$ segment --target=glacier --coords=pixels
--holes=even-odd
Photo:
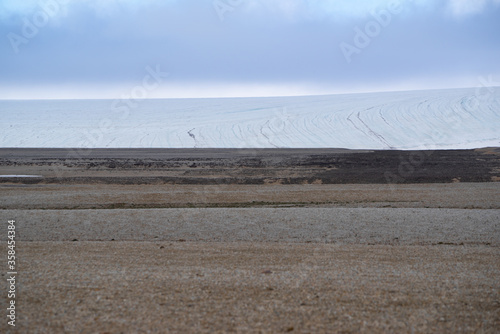
[[[365,149],[463,149],[493,146],[500,146],[500,88],[483,88],[459,89],[288,97],[167,99],[127,100],[0,100],[0,147],[37,148],[281,148],[330,148]]]

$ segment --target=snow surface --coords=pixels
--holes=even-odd
[[[395,149],[421,149],[474,148],[500,145],[500,89],[474,89],[463,89],[297,97],[202,99],[166,99],[129,101],[97,100],[82,100],[0,101],[0,147],[109,148],[244,148],[271,148],[275,147],[302,148]]]

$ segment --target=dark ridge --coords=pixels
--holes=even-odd
[[[90,150],[87,157],[75,157],[67,156],[69,150],[59,149],[0,149],[0,174],[36,174],[44,175],[44,178],[0,178],[0,183],[45,184],[88,184],[92,183],[113,184],[197,184],[202,185],[225,184],[302,184],[321,183],[325,184],[370,183],[437,183],[460,182],[487,182],[500,180],[500,157],[499,150],[495,148],[475,150],[399,151],[395,150],[375,151],[355,151],[332,149],[261,149],[257,150],[245,149],[241,150],[231,149],[160,149],[142,150],[126,149]],[[24,168],[30,168],[30,173],[22,172]]]

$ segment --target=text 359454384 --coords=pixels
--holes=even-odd
[[[7,271],[8,292],[7,296],[8,298],[8,303],[7,312],[8,324],[11,326],[15,326],[16,318],[16,277],[17,273],[16,268],[16,244],[15,240],[16,232],[15,220],[8,220],[7,246],[8,250],[7,251],[7,259],[8,273]]]

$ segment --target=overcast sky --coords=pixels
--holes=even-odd
[[[320,94],[349,92],[461,87],[474,87],[481,84],[479,77],[490,78],[500,86],[500,0],[400,0],[357,0],[58,0],[0,0],[0,98],[113,98],[133,91],[146,97],[247,96]],[[145,90],[133,89],[141,85]]]

